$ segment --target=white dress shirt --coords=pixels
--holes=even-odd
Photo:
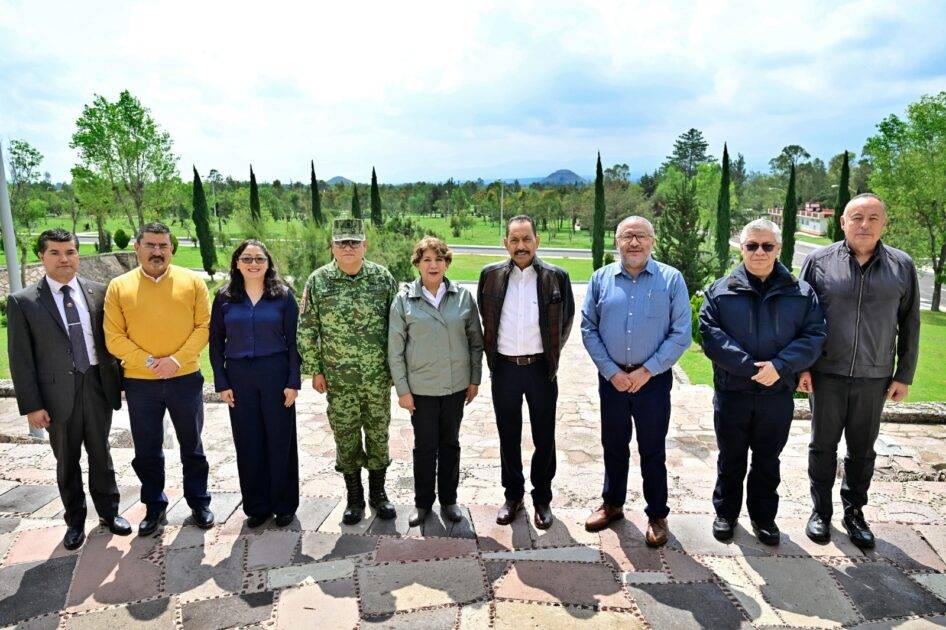
[[[72,298],[76,306],[84,338],[90,365],[98,364],[89,308],[84,293],[75,276],[67,284],[70,288]],[[68,330],[68,323],[64,303],[64,296],[61,289],[64,285],[46,275],[46,279],[52,293],[54,301],[61,316],[64,327]]]
[[[432,294],[422,283],[422,293],[424,297],[435,309],[439,309],[439,305],[446,292],[446,282],[441,281],[436,293],[436,295]]]
[[[501,313],[498,331],[497,348],[499,353],[508,356],[520,356],[542,354],[543,350],[539,321],[537,274],[532,264],[523,271],[514,264],[510,275]]]

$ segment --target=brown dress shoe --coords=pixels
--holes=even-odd
[[[668,542],[667,518],[661,518],[659,519],[652,519],[649,521],[645,537],[646,544],[651,547],[659,547],[664,545]]]
[[[605,528],[611,523],[624,517],[623,508],[614,506],[603,504],[587,518],[585,525],[586,531],[595,532]]]

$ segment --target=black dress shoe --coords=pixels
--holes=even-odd
[[[523,509],[524,505],[522,499],[517,500],[506,500],[498,511],[496,519],[497,524],[504,525],[510,524],[516,517],[517,513]]]
[[[443,506],[441,506],[441,512],[450,522],[459,522],[463,520],[463,515],[458,505],[456,503]]]
[[[166,524],[166,511],[163,509],[158,512],[147,512],[144,518],[139,524],[138,535],[144,537],[149,536],[155,532],[160,525]]]
[[[409,527],[416,527],[421,525],[426,519],[430,511],[430,508],[414,507],[409,516]]]
[[[830,524],[830,518],[827,518],[816,512],[813,512],[808,521],[806,528],[806,534],[808,538],[817,543],[822,544],[829,542],[831,537]]]
[[[292,523],[295,518],[295,514],[293,512],[292,514],[276,515],[274,521],[277,527],[285,527]]]
[[[85,535],[82,527],[75,527],[69,526],[63,540],[63,545],[66,550],[74,550],[80,547],[85,540]]]
[[[210,529],[214,524],[214,513],[207,507],[200,507],[198,508],[192,508],[192,517],[197,527],[204,529]]]
[[[549,504],[540,504],[536,503],[534,506],[534,523],[537,528],[543,530],[547,529],[552,525],[553,517]]]
[[[727,519],[721,516],[716,516],[712,524],[712,531],[714,538],[720,541],[728,541],[732,539],[734,535],[734,530],[736,523],[736,519]]]
[[[780,544],[780,530],[774,522],[767,524],[761,524],[751,521],[751,525],[755,534],[759,541],[768,546],[774,546]]]
[[[860,549],[870,549],[875,547],[875,538],[866,522],[860,509],[848,509],[844,515],[842,522],[849,535],[851,542]]]
[[[112,517],[99,517],[100,524],[107,526],[110,532],[115,535],[124,536],[131,534],[132,528],[126,519],[120,516],[114,516]]]
[[[255,529],[265,524],[269,520],[270,516],[269,513],[265,515],[255,516],[251,516],[246,519],[246,524],[248,528]]]

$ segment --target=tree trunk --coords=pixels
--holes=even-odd
[[[96,213],[95,219],[98,233],[99,253],[105,253],[111,251],[109,234],[108,236],[105,227],[105,222],[102,213]]]
[[[934,279],[934,283],[931,304],[931,311],[936,312],[940,312],[940,303],[942,282],[938,279]]]
[[[20,278],[22,287],[26,287],[26,268],[29,245],[28,247],[28,240],[21,240],[20,247],[21,254],[20,267]]]

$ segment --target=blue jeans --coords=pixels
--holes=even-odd
[[[201,435],[203,423],[203,401],[202,388],[204,380],[200,372],[167,379],[152,380],[124,378],[124,386],[135,450],[132,465],[141,483],[141,501],[152,511],[167,508],[168,501],[164,492],[165,476],[163,446],[163,419],[168,411],[179,443],[183,472],[183,485],[184,497],[191,508],[206,507],[211,503],[207,487],[209,467],[202,448]]]

